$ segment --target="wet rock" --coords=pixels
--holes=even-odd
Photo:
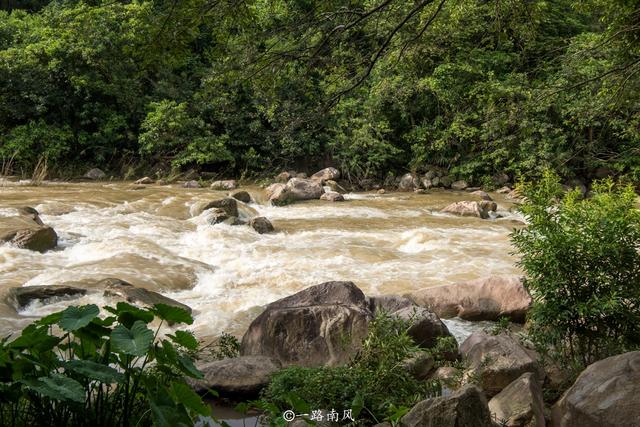
[[[342,194],[332,191],[328,192],[326,192],[319,198],[322,200],[333,202],[340,202],[345,200]]]
[[[430,170],[426,172],[424,176],[424,179],[431,180],[442,175],[438,175],[438,173],[434,170]]]
[[[458,202],[454,202],[443,209],[442,212],[449,213],[461,216],[471,216],[485,219],[489,218],[489,212],[497,210],[497,206],[494,202],[480,201],[482,202],[472,201],[462,201]]]
[[[55,298],[78,298],[86,294],[88,290],[69,286],[57,285],[50,285],[48,286],[28,286],[12,288],[9,291],[7,297],[7,303],[13,307],[18,311],[22,309],[34,301],[37,300],[45,302],[48,300]]]
[[[421,181],[422,187],[426,188],[424,189],[429,189],[434,187],[435,186],[433,183],[432,179],[431,179],[424,177],[419,181]]]
[[[502,194],[507,194],[511,192],[512,192],[512,190],[511,188],[507,186],[504,186],[495,191],[497,192],[495,193]]]
[[[205,393],[210,389],[214,389],[223,396],[242,400],[256,397],[262,388],[268,385],[272,375],[281,368],[281,364],[275,359],[264,356],[241,356],[239,357],[212,361],[196,365],[205,377],[201,379],[189,379],[189,384],[196,392]]]
[[[477,379],[478,384],[488,396],[494,396],[503,390],[510,384],[523,374],[529,372],[534,374],[537,381],[543,382],[544,373],[537,360],[532,357],[532,352],[526,349],[511,335],[504,333],[497,335],[490,335],[482,331],[476,331],[460,345],[460,351],[463,357],[467,362],[469,376]]]
[[[263,217],[252,218],[249,222],[249,225],[256,231],[260,234],[270,233],[274,231],[274,228],[271,222],[267,218]]]
[[[430,287],[415,291],[407,295],[415,304],[425,307],[433,312],[441,318],[459,317],[466,320],[496,320],[502,317],[506,317],[515,322],[523,323],[532,301],[531,297],[524,287],[519,277],[515,276],[491,276],[486,278],[446,285]]]
[[[322,185],[319,182],[308,179],[292,178],[285,184],[275,184],[267,188],[267,194],[269,194],[269,200],[275,205],[283,205],[297,201],[304,200],[319,199],[324,192]]]
[[[438,397],[424,400],[415,405],[406,415],[401,418],[399,425],[403,427],[493,427],[486,399],[478,388],[473,386],[467,386],[446,397]]]
[[[286,171],[283,171],[275,177],[276,184],[277,183],[286,183],[292,176],[292,174]]]
[[[250,203],[251,201],[251,195],[246,191],[237,191],[232,193],[231,192],[230,196],[235,199],[244,203]]]
[[[491,201],[493,200],[490,195],[486,192],[481,190],[477,190],[470,193],[470,194],[478,197],[486,201]]]
[[[29,219],[36,223],[37,225],[44,226],[44,224],[41,219],[37,210],[31,207],[25,206],[27,207],[21,207],[17,209],[19,215]]]
[[[194,180],[190,180],[183,183],[183,188],[200,188],[200,185],[198,181]]]
[[[451,189],[458,191],[466,190],[465,189],[469,186],[467,182],[463,180],[458,180],[460,181],[456,181],[451,184]]]
[[[636,425],[640,417],[640,351],[634,351],[603,359],[588,366],[579,376],[575,382],[562,396],[552,409],[552,419],[554,427],[612,427]]]
[[[305,366],[339,365],[348,362],[358,349],[367,333],[368,323],[372,317],[364,294],[351,282],[329,282],[307,288],[295,294],[269,304],[265,309],[251,324],[241,340],[241,356],[269,356],[275,358],[284,366],[296,365]],[[346,343],[344,337],[351,337]]]
[[[35,215],[29,216],[24,215],[19,217],[0,218],[0,242],[7,242],[19,248],[26,249],[42,253],[54,248],[58,245],[58,236],[54,229],[45,225],[41,225],[40,217]]]
[[[445,324],[440,319],[437,315],[423,307],[417,306],[408,298],[396,296],[369,297],[369,307],[374,316],[379,312],[382,311],[399,318],[411,322],[411,326],[407,332],[414,340],[419,345],[424,348],[430,348],[435,346],[439,338],[450,337],[452,336]]]
[[[266,187],[264,191],[267,199],[271,199],[271,197],[279,193],[285,189],[287,184],[283,183],[273,183]]]
[[[400,181],[398,185],[398,191],[412,191],[420,187],[420,181],[416,175],[411,173],[407,173],[401,177]]]
[[[525,373],[515,380],[489,401],[489,409],[493,417],[501,426],[510,427],[545,427],[544,406],[542,390],[538,382],[532,373]]]
[[[238,217],[239,215],[238,211],[237,200],[233,198],[229,197],[224,198],[215,200],[210,202],[203,207],[203,211],[216,208],[222,210],[230,217]]]
[[[311,180],[317,181],[322,184],[329,180],[336,180],[340,178],[340,173],[337,169],[332,167],[328,167],[317,172],[310,177]]]
[[[144,177],[139,179],[134,182],[134,184],[141,185],[153,184],[154,182],[155,181],[151,178],[147,176]]]
[[[237,188],[237,184],[236,180],[218,180],[211,183],[210,188],[213,190],[233,190]]]
[[[156,304],[164,304],[175,307],[181,308],[191,313],[191,308],[186,305],[153,291],[138,287],[136,287],[129,283],[119,279],[112,278],[108,278],[102,280],[96,284],[96,287],[104,289],[104,297],[114,297],[119,298],[129,303],[144,307],[151,307]]]
[[[86,172],[83,176],[85,178],[93,180],[100,180],[105,178],[106,176],[105,172],[104,172],[98,168],[93,168]]]

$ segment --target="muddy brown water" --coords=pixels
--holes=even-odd
[[[416,289],[499,274],[517,274],[508,236],[518,217],[509,211],[511,204],[500,196],[493,194],[503,218],[485,220],[452,216],[438,212],[450,202],[474,199],[467,192],[435,191],[428,194],[398,193],[348,193],[344,203],[309,201],[282,207],[266,205],[262,190],[256,186],[246,188],[257,202],[241,207],[242,216],[263,215],[272,220],[277,233],[261,235],[246,226],[208,225],[201,210],[204,203],[227,194],[209,189],[184,189],[179,185],[142,187],[121,182],[117,183],[47,183],[38,187],[5,182],[0,188],[0,216],[16,215],[15,207],[32,206],[39,211],[44,222],[56,230],[60,238],[58,249],[42,254],[0,244],[0,298],[12,286],[93,283],[102,278],[115,277],[160,292],[194,308],[195,322],[190,327],[199,337],[213,337],[225,331],[239,336],[265,304],[315,284],[331,280],[351,280],[368,295],[403,294]],[[71,301],[58,301],[44,305],[35,303],[18,312],[2,301],[0,305],[0,333],[15,332],[36,317],[64,308],[67,304],[108,303],[99,292]]]

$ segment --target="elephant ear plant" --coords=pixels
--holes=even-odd
[[[173,426],[192,426],[199,416],[211,416],[210,408],[185,382],[185,377],[198,378],[203,377],[193,364],[193,356],[199,344],[191,333],[180,330],[161,338],[158,334],[162,324],[191,324],[193,320],[189,313],[182,309],[161,304],[145,310],[120,301],[116,307],[104,307],[106,317],[99,317],[100,310],[96,305],[74,306],[42,318],[25,328],[18,338],[0,340],[0,425],[7,426]],[[148,326],[154,319],[159,320],[153,330]]]

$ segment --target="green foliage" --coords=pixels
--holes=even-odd
[[[439,383],[415,379],[403,365],[408,359],[426,352],[417,346],[407,332],[410,325],[405,321],[381,313],[370,323],[369,332],[358,355],[346,366],[309,368],[297,367],[286,368],[276,373],[257,406],[271,414],[272,423],[280,422],[283,411],[288,409],[308,413],[310,408],[334,409],[340,414],[349,409],[353,411],[354,419],[371,421],[375,423],[398,418],[398,415],[417,402],[440,392]]]
[[[143,426],[147,425],[168,426],[191,426],[198,415],[210,416],[210,410],[185,382],[185,377],[200,378],[201,374],[194,366],[189,353],[197,348],[197,342],[188,332],[177,330],[170,338],[173,342],[157,338],[159,330],[164,322],[191,324],[193,320],[184,310],[161,305],[154,306],[149,312],[120,302],[116,308],[107,307],[107,312],[116,315],[102,318],[98,306],[69,307],[63,311],[45,317],[25,328],[20,336],[11,341],[4,339],[0,343],[0,424],[10,426]],[[154,333],[148,326],[154,319],[154,312],[160,321]]]
[[[525,285],[531,293],[534,301],[529,317],[531,336],[540,349],[560,358],[565,366],[583,366],[614,354],[640,348],[640,252],[640,211],[636,205],[636,197],[631,187],[614,184],[610,179],[594,184],[592,196],[583,200],[578,190],[563,194],[557,176],[547,171],[539,184],[525,184],[519,189],[528,199],[520,208],[528,222],[528,227],[513,232],[512,241],[521,257],[520,264],[526,274]]]

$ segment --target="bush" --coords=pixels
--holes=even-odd
[[[424,399],[440,393],[440,383],[420,380],[413,377],[405,366],[407,360],[433,350],[428,351],[418,347],[407,333],[410,324],[405,321],[380,313],[370,324],[368,336],[364,341],[362,349],[352,362],[345,366],[308,368],[298,367],[286,368],[275,374],[270,385],[263,393],[262,399],[257,406],[270,412],[272,424],[283,423],[282,415],[285,410],[292,409],[298,412],[309,413],[313,410],[335,410],[342,416],[345,410],[352,410],[353,419],[374,424],[386,420],[395,421],[405,414],[412,405]],[[437,351],[450,351],[450,345],[437,346]],[[434,359],[441,360],[440,355],[434,355]]]
[[[192,355],[199,345],[191,333],[179,330],[165,339],[156,338],[162,323],[192,323],[192,317],[184,310],[160,304],[149,310],[143,310],[122,302],[115,307],[104,307],[111,314],[104,318],[99,317],[100,309],[95,305],[73,306],[38,320],[23,330],[20,336],[11,341],[6,338],[0,342],[0,424],[6,426],[144,426],[153,424],[160,426],[191,426],[197,415],[210,415],[210,410],[185,382],[184,377],[201,378],[201,373],[193,366]],[[156,318],[161,321],[154,331],[147,326]]]
[[[528,227],[513,232],[512,241],[521,256],[519,264],[526,273],[525,285],[532,295],[534,302],[529,316],[531,337],[541,350],[577,368],[614,354],[640,348],[640,212],[634,205],[636,196],[630,186],[616,185],[609,179],[594,184],[592,196],[583,200],[578,191],[562,192],[558,177],[546,172],[540,184],[524,184],[519,190],[528,198],[520,209],[529,222]]]

